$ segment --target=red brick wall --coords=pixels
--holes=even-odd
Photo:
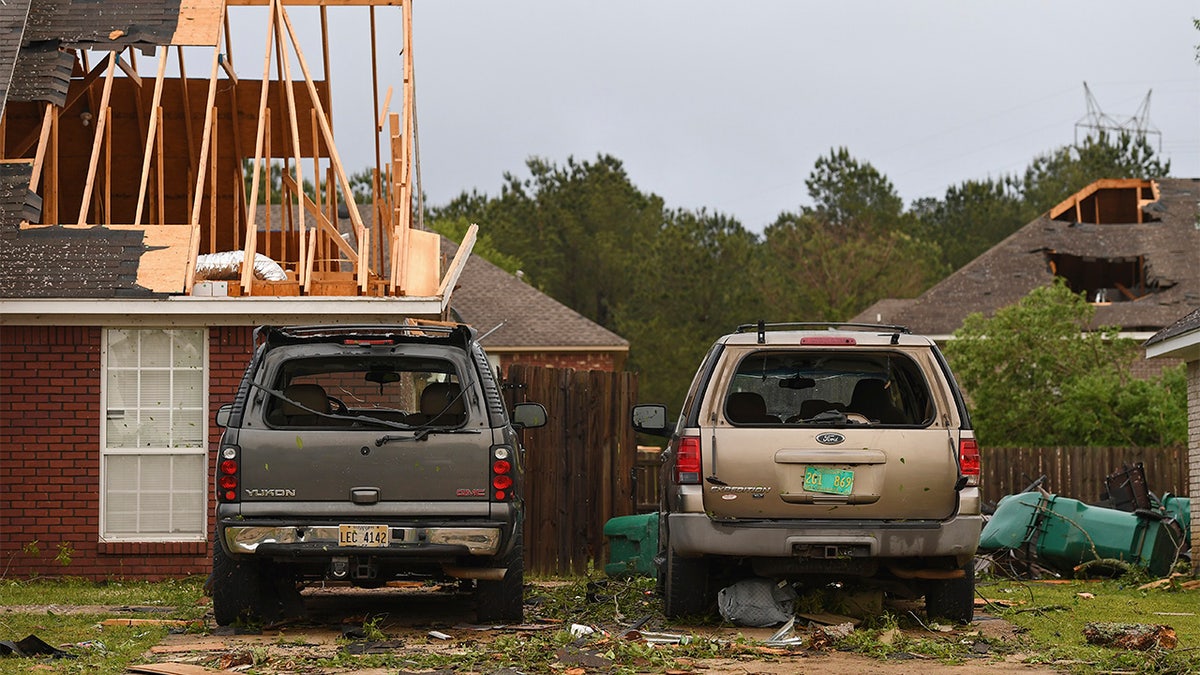
[[[67,575],[97,579],[116,578],[160,578],[190,574],[207,574],[211,559],[209,542],[143,543],[139,542],[101,543],[99,536],[101,386],[100,353],[101,327],[34,327],[0,326],[0,567],[9,578]],[[250,327],[212,328],[210,332],[210,419],[220,405],[231,402],[250,352]],[[212,424],[209,435],[212,449],[216,447],[220,431]],[[69,552],[69,564],[55,559],[61,549]],[[210,453],[209,472],[214,461]]]
[[[614,372],[623,369],[626,354],[622,352],[497,352],[501,363],[501,372],[507,373],[510,366],[514,364],[531,365],[559,368],[568,368],[582,371],[595,370]]]

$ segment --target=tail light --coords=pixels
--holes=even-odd
[[[675,461],[675,483],[683,485],[689,485],[700,484],[701,468],[701,456],[700,439],[696,437],[682,437],[678,443]]]
[[[491,466],[491,478],[492,498],[496,501],[506,501],[512,497],[512,489],[514,485],[514,480],[512,476],[513,466],[511,459],[511,449],[506,446],[496,446],[492,453],[494,460]]]
[[[966,477],[968,486],[978,486],[980,477],[981,469],[980,456],[977,441],[973,438],[962,438],[959,444],[959,464],[961,474]]]
[[[238,448],[234,446],[224,446],[221,451],[221,458],[218,464],[217,491],[219,500],[223,502],[231,502],[238,501],[238,493],[240,464],[238,460]]]

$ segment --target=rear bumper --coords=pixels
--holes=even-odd
[[[339,545],[339,529],[337,525],[302,526],[298,525],[258,525],[238,523],[222,525],[223,544],[226,550],[232,555],[248,555],[258,553],[260,548],[272,554],[290,553],[303,556],[374,555],[378,556],[450,553],[478,556],[493,556],[500,552],[505,539],[503,528],[495,526],[390,527],[392,543],[386,547],[347,547]]]
[[[825,547],[833,548],[850,547],[865,552],[871,557],[890,558],[945,557],[967,558],[975,554],[983,522],[981,516],[959,516],[949,520],[884,523],[876,521],[768,521],[729,523],[714,522],[702,513],[673,513],[668,515],[669,545],[676,554],[685,557],[708,555],[747,557],[792,558],[802,550]]]

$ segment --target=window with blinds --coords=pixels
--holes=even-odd
[[[105,332],[103,356],[105,417],[102,438],[102,535],[106,540],[173,541],[204,539],[206,516],[206,356],[207,336],[206,329],[110,329]]]

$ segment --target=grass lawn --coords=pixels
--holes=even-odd
[[[836,643],[836,648],[884,658],[905,652],[952,663],[979,657],[979,643],[986,642],[986,659],[1019,653],[1027,661],[1077,673],[1200,673],[1200,592],[1173,587],[1142,591],[1136,582],[1117,581],[1051,583],[980,579],[978,595],[998,602],[985,610],[1016,625],[1016,633],[1007,639],[986,638],[975,626],[944,633],[906,611],[890,610]],[[0,640],[17,641],[32,634],[77,656],[70,659],[0,657],[0,675],[34,672],[106,675],[122,673],[128,664],[146,661],[145,652],[168,634],[167,626],[100,626],[108,618],[203,619],[209,608],[202,597],[201,578],[158,583],[66,580],[0,580]],[[632,620],[650,613],[649,627],[662,625],[652,580],[619,581],[596,578],[530,586],[526,595],[529,618],[562,622],[563,629],[526,633],[502,633],[484,644],[446,654],[350,655],[341,650],[334,660],[290,664],[311,673],[333,668],[370,667],[405,670],[449,668],[486,673],[504,666],[529,673],[549,673],[561,668],[552,655],[575,639],[564,629],[576,622],[619,633]],[[698,639],[684,645],[649,648],[641,641],[607,640],[601,650],[613,663],[611,671],[618,674],[678,670],[681,663],[749,649],[744,643],[730,644]],[[1173,650],[1132,651],[1088,645],[1082,631],[1089,622],[1165,623],[1174,629],[1179,645]],[[372,624],[365,624],[381,641],[392,637]],[[210,621],[188,632],[209,633],[216,627]],[[253,666],[247,672],[276,672],[270,668]],[[137,612],[112,610],[121,607],[137,607]],[[672,632],[687,630],[674,622]]]

